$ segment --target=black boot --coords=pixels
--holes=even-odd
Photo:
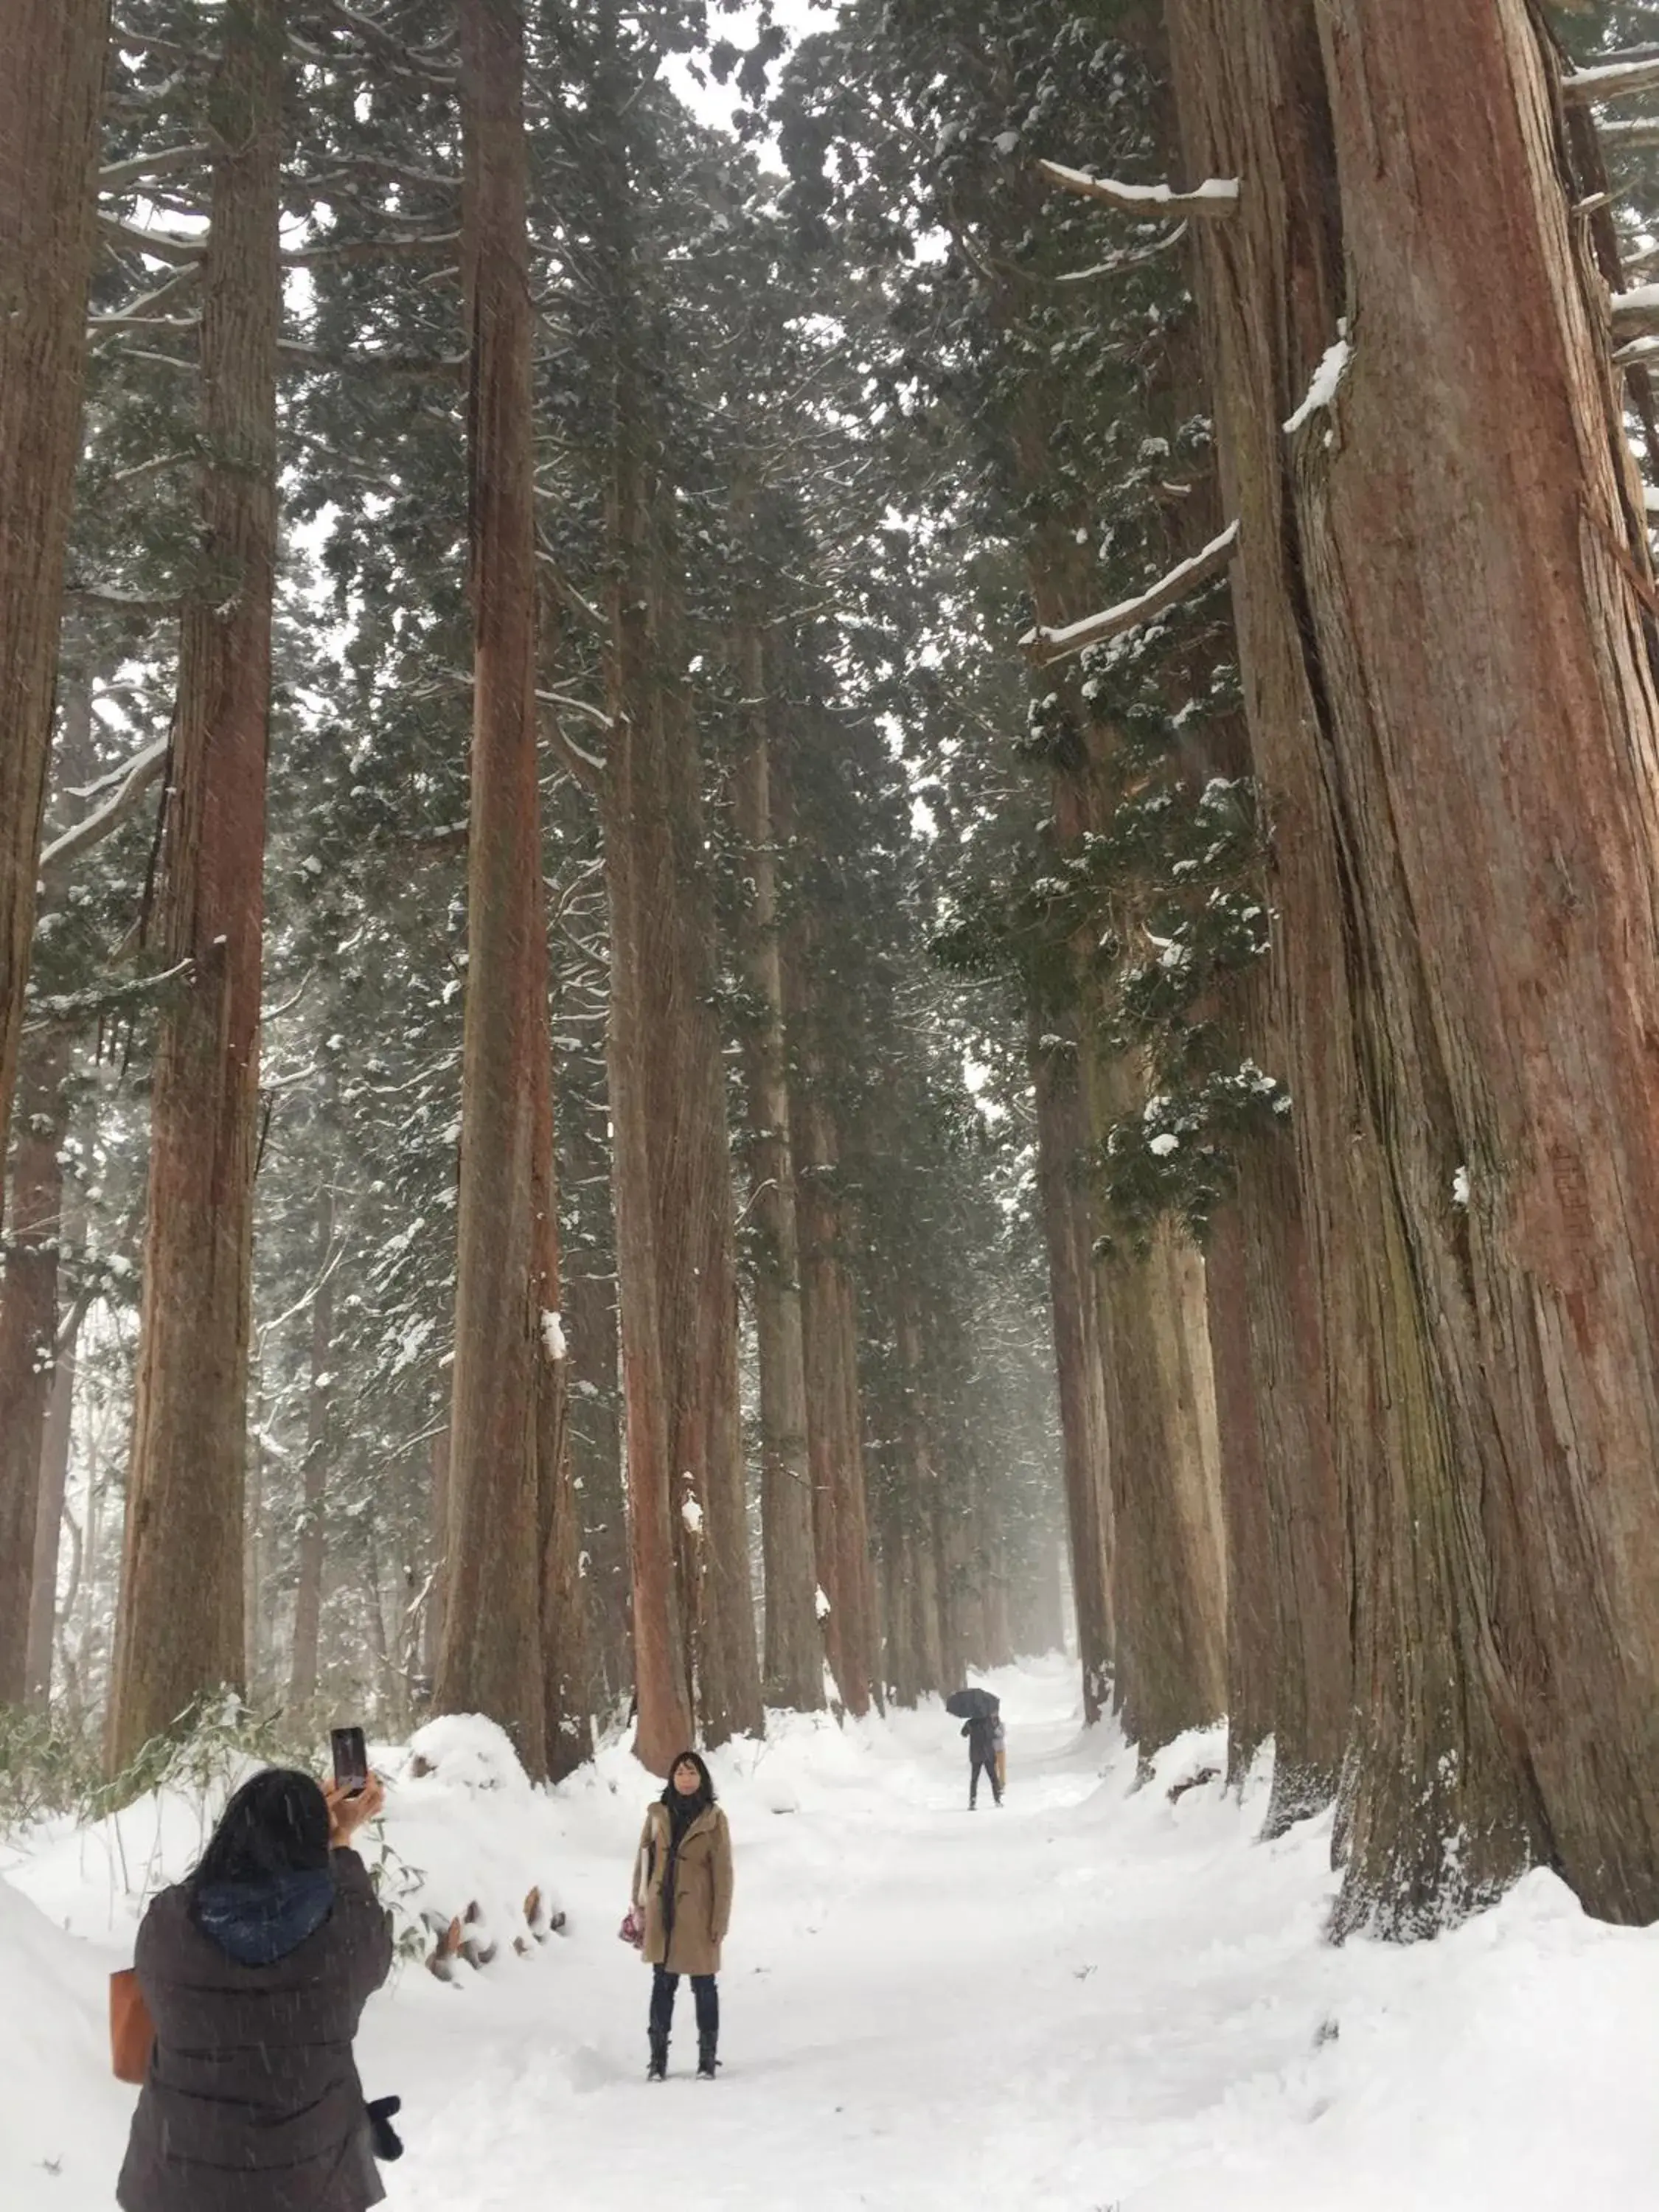
[[[714,2033],[704,2033],[699,2035],[699,2059],[697,2073],[699,2079],[712,2080],[715,2078],[717,2065],[717,2037]]]
[[[650,2057],[647,2070],[647,2081],[661,2081],[665,2079],[668,2037],[653,2032],[649,2036]]]

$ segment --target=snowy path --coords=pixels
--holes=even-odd
[[[647,1785],[625,1753],[611,1752],[536,1814],[553,1843],[569,1929],[524,1962],[508,1956],[452,1989],[415,1969],[372,2006],[359,2050],[368,2094],[401,2093],[410,2154],[387,2174],[390,2212],[1653,2212],[1659,2190],[1659,1934],[1589,1924],[1552,1877],[1534,1875],[1499,1910],[1431,1946],[1327,1948],[1319,1933],[1330,1886],[1325,1823],[1260,1844],[1261,1787],[1242,1806],[1212,1782],[1169,1802],[1168,1787],[1218,1753],[1219,1735],[1171,1747],[1146,1788],[1109,1729],[1080,1735],[1069,1673],[1055,1663],[998,1678],[1010,1737],[1009,1803],[967,1814],[963,1746],[938,1708],[854,1730],[799,1721],[714,1761],[738,1855],[737,1910],[726,1961],[721,2080],[696,2084],[688,1990],[665,2087],[643,2082],[647,1975],[615,1936]],[[104,2212],[131,2100],[100,2071],[101,1974],[112,1960],[110,1902],[85,1839],[59,1839],[8,1873],[60,1926],[0,1887],[0,2201],[7,2212]],[[484,1856],[475,1811],[469,1863]]]

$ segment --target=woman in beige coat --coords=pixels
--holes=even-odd
[[[691,1976],[699,2038],[698,2078],[715,2078],[720,2011],[715,1978],[729,1923],[732,1889],[732,1856],[726,1814],[716,1803],[709,1771],[697,1753],[688,1751],[676,1759],[661,1797],[648,1808],[635,1862],[634,1901],[645,1925],[641,1955],[653,1970],[649,2018],[649,2080],[665,2079],[668,2042],[679,1977]]]

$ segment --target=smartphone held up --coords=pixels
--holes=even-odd
[[[349,1797],[360,1796],[368,1786],[369,1778],[364,1730],[360,1727],[335,1728],[330,1732],[335,1784]]]

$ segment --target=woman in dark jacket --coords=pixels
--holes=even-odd
[[[661,1797],[649,1807],[635,1862],[634,1902],[644,1922],[641,1956],[653,1970],[648,2031],[650,2053],[647,2079],[664,2080],[676,1994],[682,1973],[691,1978],[699,2039],[699,2078],[714,2079],[720,2023],[716,1980],[732,1900],[732,1858],[726,1814],[715,1802],[712,1780],[702,1758],[690,1750],[676,1759]]]
[[[137,1938],[136,1972],[156,2036],[116,2193],[125,2212],[363,2212],[383,2197],[351,2045],[365,2002],[388,1977],[393,1954],[388,1922],[350,1838],[384,1802],[378,1781],[356,1797],[325,1792],[307,1775],[273,1768],[254,1777],[234,1795],[194,1874],[151,1902]]]

